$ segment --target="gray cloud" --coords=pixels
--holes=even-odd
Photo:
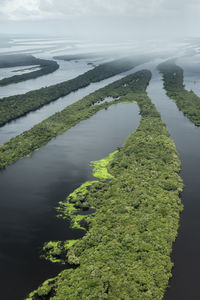
[[[193,0],[188,1],[180,0],[72,0],[3,0],[1,3],[0,11],[4,18],[13,20],[34,19],[52,19],[71,18],[79,16],[90,16],[94,15],[103,16],[128,16],[137,17],[169,15],[171,14],[178,15],[183,12],[187,12],[191,10],[196,12],[200,7],[199,0]]]
[[[110,34],[114,35],[120,34],[129,37],[145,34],[147,35],[166,34],[171,35],[178,34],[188,34],[191,32],[198,32],[198,27],[200,24],[200,1],[198,0],[113,0],[0,0],[0,19],[7,23],[9,28],[19,29],[20,31],[27,30],[24,27],[24,22],[27,22],[29,30],[44,30],[54,32],[63,32],[67,34],[73,32],[78,32],[84,35],[90,31],[93,35]]]

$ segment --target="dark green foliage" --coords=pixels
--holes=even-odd
[[[164,83],[164,87],[166,90],[167,94],[171,99],[175,101],[178,107],[184,114],[189,119],[197,126],[200,126],[200,97],[199,97],[192,91],[188,91],[184,88],[183,81],[183,69],[176,65],[174,61],[167,61],[166,63],[160,64],[158,68],[163,75]]]
[[[145,62],[147,58],[137,58],[136,60],[126,59],[122,59],[107,63],[101,65],[71,80],[64,82],[51,86],[37,90],[26,93],[26,94],[8,97],[1,99],[0,104],[0,127],[6,123],[11,120],[15,119],[29,112],[37,109],[55,100],[79,89],[87,86],[93,82],[97,82],[115,75],[125,71],[129,70],[135,66]]]
[[[183,186],[182,181],[178,174],[180,170],[180,164],[174,144],[170,139],[165,124],[161,121],[160,116],[155,107],[142,89],[136,93],[130,91],[124,98],[135,100],[139,105],[142,118],[138,129],[128,137],[125,143],[109,166],[109,172],[114,176],[110,182],[100,182],[93,185],[86,195],[85,202],[97,210],[94,214],[84,217],[88,225],[88,230],[84,237],[74,243],[67,253],[68,263],[78,266],[74,269],[66,269],[51,281],[47,281],[36,291],[30,294],[27,299],[77,300],[84,299],[108,299],[116,300],[120,299],[151,300],[162,300],[171,275],[172,263],[170,259],[172,244],[176,238],[179,220],[179,215],[182,208],[179,196]],[[149,75],[146,71],[146,79],[150,80]],[[79,206],[77,211],[81,210]]]
[[[5,68],[19,66],[39,65],[41,68],[40,70],[34,71],[24,74],[19,75],[15,75],[11,77],[5,78],[0,80],[0,86],[4,86],[10,84],[16,83],[24,81],[31,79],[37,78],[37,77],[51,73],[55,71],[59,68],[59,65],[55,61],[40,59],[36,58],[31,55],[6,55],[0,57],[0,68]]]
[[[100,110],[108,107],[114,103],[112,102],[98,105],[92,105],[108,96],[115,97],[126,95],[128,91],[134,90],[135,92],[140,91],[145,89],[151,76],[149,71],[143,71],[130,75],[125,78],[115,82],[97,91],[69,106],[62,111],[57,113],[40,123],[36,125],[31,129],[14,138],[0,146],[0,169],[18,160],[19,159],[31,154],[33,151],[46,144],[54,137],[64,132],[81,121],[90,117]],[[113,102],[118,103],[121,100],[117,100]],[[123,99],[128,101],[128,96]],[[124,83],[128,86],[123,87]]]

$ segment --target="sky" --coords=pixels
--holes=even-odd
[[[110,39],[111,37],[124,39],[156,37],[172,37],[193,36],[198,35],[198,31],[200,23],[200,0],[101,0],[0,0],[0,33],[23,34],[37,34],[60,35],[79,37],[90,37],[98,39],[105,38]]]

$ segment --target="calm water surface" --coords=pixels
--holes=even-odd
[[[60,65],[59,69],[52,73],[33,79],[13,84],[11,84],[7,86],[0,87],[0,98],[26,93],[30,91],[39,89],[47,86],[54,85],[58,83],[72,79],[80,75],[93,68],[90,64],[89,66],[86,61],[76,61],[78,62],[72,61],[69,62],[61,61],[60,60],[56,62]],[[2,69],[1,72],[4,72],[4,69]],[[42,56],[38,56],[39,59]],[[14,68],[17,69],[17,67]]]
[[[111,152],[115,150],[117,146],[122,145],[125,139],[139,124],[139,115],[137,106],[134,104],[120,104],[111,107],[107,110],[100,111],[96,115],[74,127],[62,135],[54,139],[47,145],[38,151],[34,152],[32,156],[19,161],[0,172],[0,189],[1,193],[0,208],[0,243],[1,299],[12,300],[23,299],[28,292],[37,287],[40,283],[48,278],[56,275],[62,268],[58,265],[49,263],[39,259],[39,252],[44,242],[51,240],[75,239],[81,237],[83,232],[79,230],[73,230],[69,228],[68,222],[56,219],[56,213],[54,208],[60,200],[64,200],[66,196],[82,183],[87,180],[93,179],[89,165],[89,161],[101,159],[106,156]]]
[[[184,210],[181,216],[181,222],[178,237],[174,245],[172,257],[175,264],[173,271],[173,277],[170,283],[170,287],[167,292],[165,300],[194,300],[199,299],[200,258],[200,199],[199,195],[200,173],[200,128],[195,127],[178,109],[175,103],[168,98],[165,93],[161,76],[152,65],[150,68],[153,72],[153,77],[148,89],[148,94],[160,112],[163,120],[166,123],[171,136],[175,143],[182,163],[182,169],[181,174],[185,186],[182,195],[182,201],[184,205]]]
[[[31,128],[35,125],[57,112],[59,112],[69,105],[79,100],[85,96],[101,88],[134,72],[134,68],[127,72],[121,73],[117,75],[101,81],[96,83],[93,83],[88,86],[70,94],[64,97],[62,97],[57,100],[50,103],[35,111],[31,112],[24,116],[8,123],[4,126],[0,128],[0,144],[4,143],[4,142],[9,140],[14,137]]]

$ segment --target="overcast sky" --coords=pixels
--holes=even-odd
[[[30,33],[71,35],[79,35],[85,37],[102,37],[119,36],[132,39],[134,37],[154,37],[159,36],[163,37],[168,36],[198,35],[200,20],[200,0],[102,0],[0,0],[0,33]]]

